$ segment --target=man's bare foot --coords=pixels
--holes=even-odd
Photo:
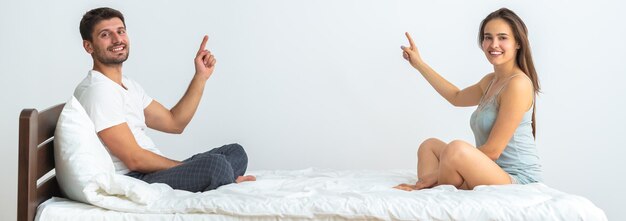
[[[239,183],[249,181],[256,181],[256,177],[255,177],[251,175],[247,175],[245,176],[241,176],[237,177],[236,182],[237,183]]]

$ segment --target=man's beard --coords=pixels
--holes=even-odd
[[[107,57],[107,52],[109,52],[109,50],[104,50],[95,49],[94,47],[94,54],[95,59],[99,61],[101,63],[107,65],[114,65],[121,64],[128,59],[129,53],[128,47],[126,44],[125,49],[128,52],[122,57],[117,56],[111,57]]]

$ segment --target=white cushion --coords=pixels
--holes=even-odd
[[[114,173],[115,169],[110,156],[98,137],[95,131],[94,125],[77,99],[73,97],[66,103],[57,123],[54,140],[54,152],[56,173],[57,179],[62,191],[68,198],[83,202],[87,202],[83,189],[97,174],[103,174]]]

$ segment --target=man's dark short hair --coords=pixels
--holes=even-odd
[[[84,14],[80,22],[79,28],[82,39],[85,40],[92,41],[92,34],[94,27],[98,23],[103,20],[107,20],[113,18],[119,18],[123,23],[126,27],[124,20],[123,14],[117,10],[111,8],[105,7],[98,8],[93,9]]]

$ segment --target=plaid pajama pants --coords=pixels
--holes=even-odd
[[[197,154],[183,161],[181,165],[164,170],[146,174],[134,171],[126,174],[127,175],[144,181],[148,183],[164,183],[175,189],[185,190],[193,192],[207,191],[215,189],[223,185],[233,183],[238,176],[243,176],[246,170],[248,161],[246,152],[240,144],[229,144],[206,152]]]

